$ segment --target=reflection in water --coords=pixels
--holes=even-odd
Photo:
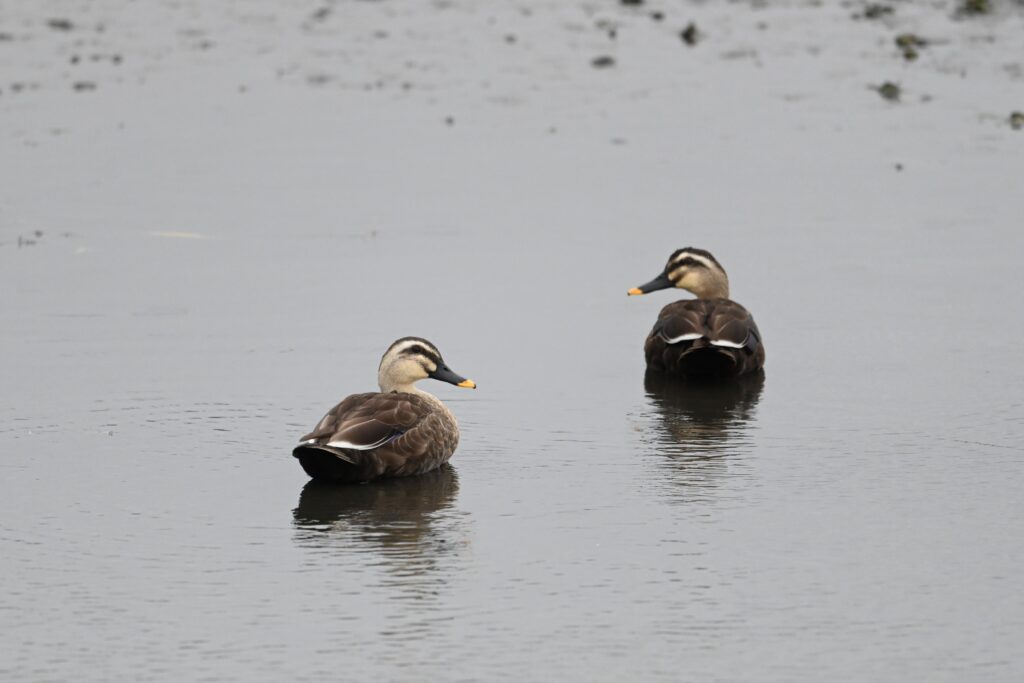
[[[673,471],[673,483],[686,487],[706,488],[714,485],[726,472],[729,460],[750,451],[753,445],[751,429],[764,384],[764,372],[760,372],[725,382],[685,382],[667,380],[662,376],[649,373],[645,376],[645,387],[653,412],[654,423],[649,443],[663,458],[664,465]]]
[[[303,489],[293,515],[297,544],[315,550],[330,550],[332,557],[354,567],[380,566],[386,571],[384,585],[398,585],[403,596],[415,598],[434,594],[445,577],[437,570],[462,544],[462,518],[453,508],[458,490],[458,477],[453,467],[446,465],[434,471],[414,477],[387,479],[360,485],[336,485],[310,481]]]

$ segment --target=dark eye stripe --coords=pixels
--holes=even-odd
[[[687,247],[674,251],[667,262],[671,265],[674,260],[681,255],[687,253],[692,254],[706,258],[711,263],[724,272],[724,269],[714,256],[709,252],[705,250],[693,247]]]
[[[673,270],[680,267],[699,267],[708,268],[705,263],[691,257],[686,257],[671,264],[669,269]]]
[[[431,360],[435,365],[439,366],[443,364],[440,357],[426,348],[418,344],[417,344],[404,348],[401,355],[421,355]]]

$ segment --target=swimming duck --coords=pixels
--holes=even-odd
[[[736,376],[759,370],[764,364],[765,352],[760,333],[751,315],[743,306],[729,299],[729,282],[725,270],[710,252],[691,247],[675,251],[670,257],[663,272],[652,281],[628,291],[628,295],[639,295],[658,290],[676,287],[689,290],[697,299],[677,301],[664,307],[646,340],[644,348],[648,371],[684,377],[723,377]]]
[[[378,371],[379,392],[356,394],[347,397],[327,413],[310,433],[302,437],[292,454],[311,478],[341,483],[364,482],[379,478],[415,475],[435,469],[449,460],[458,445],[459,433],[455,417],[438,398],[413,386],[418,380],[432,378],[466,388],[476,388],[475,383],[456,374],[446,365],[436,346],[427,340],[416,337],[404,337],[394,342],[383,355]]]

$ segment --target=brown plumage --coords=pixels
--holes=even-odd
[[[413,382],[428,377],[475,389],[474,383],[457,375],[448,368],[433,345],[419,338],[403,338],[393,343],[382,359],[378,377],[382,391],[351,395],[330,410],[310,433],[302,437],[292,454],[313,479],[343,483],[364,482],[383,477],[410,476],[432,470],[448,461],[458,445],[459,431],[455,417],[439,399],[414,387]]]
[[[655,372],[677,375],[728,376],[740,375],[760,369],[764,363],[765,354],[759,331],[752,317],[744,307],[728,299],[696,299],[675,302],[664,307],[645,342],[644,351],[648,369]],[[736,346],[722,346],[723,341]],[[673,343],[672,339],[684,338]]]
[[[761,335],[750,313],[741,305],[729,299],[728,278],[723,268],[709,252],[691,247],[674,252],[661,275],[643,286],[630,290],[629,294],[641,294],[677,286],[692,292],[699,298],[675,302],[664,307],[644,344],[644,352],[649,371],[676,376],[726,377],[743,375],[760,369],[764,366],[765,353]]]

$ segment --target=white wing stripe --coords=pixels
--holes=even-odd
[[[350,449],[353,451],[368,451],[371,449],[375,449],[380,443],[372,443],[368,444],[360,443],[353,443],[349,441],[339,441],[328,441],[327,444],[333,448],[331,449]]]
[[[691,341],[699,339],[705,336],[701,333],[691,333],[672,338],[665,337],[665,341],[669,344],[672,344],[684,341]]]
[[[715,346],[740,349],[744,348],[745,344],[724,340],[711,340],[711,344]]]
[[[337,440],[329,442],[326,445],[330,447],[343,448],[355,450],[372,450],[386,443],[391,440],[392,436],[388,435],[371,444],[356,444],[342,440]]]

